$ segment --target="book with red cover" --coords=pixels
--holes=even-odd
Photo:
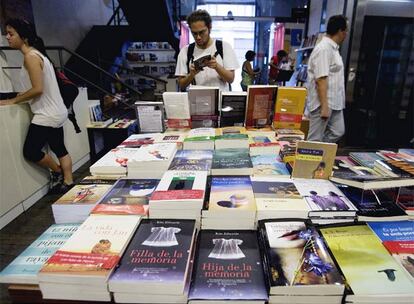
[[[248,93],[246,112],[246,127],[263,127],[271,125],[272,121],[272,114],[274,109],[275,96],[277,88],[276,86],[264,85],[253,85],[248,87]]]

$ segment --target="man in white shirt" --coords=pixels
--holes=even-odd
[[[341,15],[331,16],[328,22],[326,35],[321,41],[313,50],[308,63],[308,78],[307,82],[308,94],[308,105],[310,123],[308,139],[312,141],[336,142],[345,134],[345,127],[343,115],[343,110],[345,107],[345,93],[344,70],[343,62],[339,52],[339,46],[345,40],[348,29],[347,26],[347,19]]]
[[[195,41],[195,45],[191,46],[191,44],[181,49],[178,57],[175,75],[178,76],[178,80],[181,90],[185,90],[190,84],[219,87],[222,91],[229,91],[229,85],[234,81],[235,71],[239,66],[235,53],[230,44],[226,42],[216,41],[210,37],[212,19],[208,12],[204,10],[196,10],[187,17],[187,22]],[[207,55],[211,55],[211,59],[206,62],[206,66],[201,69],[196,68],[193,63],[197,59]],[[188,56],[189,49],[193,51],[192,56]]]

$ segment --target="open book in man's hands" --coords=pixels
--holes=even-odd
[[[205,55],[193,61],[194,66],[197,71],[202,70],[203,70],[204,67],[208,65],[208,63],[212,58],[212,56],[210,55]]]

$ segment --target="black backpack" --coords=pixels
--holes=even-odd
[[[68,79],[64,73],[57,70],[55,70],[56,77],[60,93],[62,97],[63,101],[65,105],[68,110],[68,118],[72,123],[75,129],[76,133],[82,132],[78,125],[73,107],[74,102],[79,93],[78,87],[72,81]]]

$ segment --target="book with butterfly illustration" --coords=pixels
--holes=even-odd
[[[147,217],[149,207],[148,204],[150,195],[152,194],[158,184],[159,180],[155,179],[119,179],[112,188],[101,200],[94,208],[92,211],[93,214],[133,214]]]
[[[264,259],[270,286],[270,295],[317,295],[342,296],[344,289],[344,281],[320,236],[313,226],[308,223],[304,220],[295,220],[265,220],[259,221],[259,237],[262,247],[262,252]]]

